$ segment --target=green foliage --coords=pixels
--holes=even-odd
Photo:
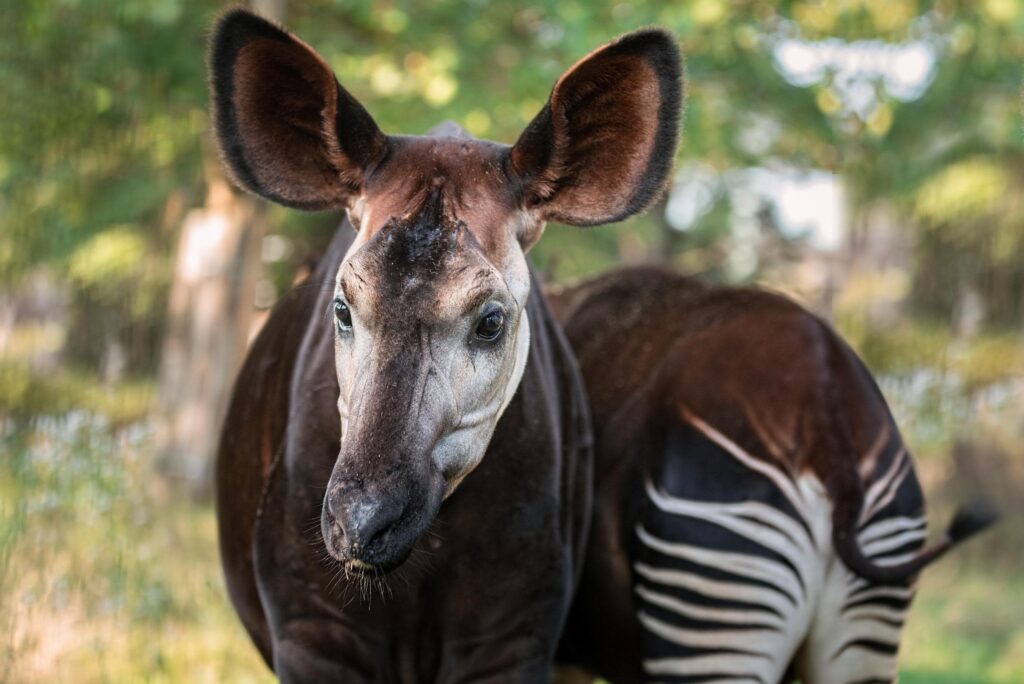
[[[0,124],[0,282],[9,283],[31,266],[41,262],[65,263],[76,246],[94,234],[118,224],[135,224],[150,239],[157,239],[162,210],[175,188],[197,188],[200,135],[205,127],[202,53],[204,32],[216,9],[213,3],[183,3],[166,0],[115,4],[93,0],[4,2],[0,20],[9,32],[0,46],[0,75],[5,85],[5,110]]]
[[[921,309],[932,315],[950,317],[960,303],[959,296],[965,288],[976,291],[985,307],[989,325],[1011,327],[1024,322],[1024,305],[1019,294],[1024,286],[1024,262],[1020,258],[1024,251],[1024,175],[1019,164],[1024,159],[1024,155],[975,155],[952,163],[940,169],[923,183],[912,200],[913,215],[921,229],[917,235],[918,277],[915,283],[915,298]]]
[[[915,213],[922,219],[938,224],[974,220],[988,215],[997,205],[1001,197],[1010,190],[1011,184],[1007,171],[993,160],[984,157],[968,159],[949,165],[924,183],[917,193],[914,202]]]
[[[923,573],[918,596],[909,620],[902,651],[900,681],[918,684],[1010,684],[1024,680],[1024,633],[1019,616],[1024,607],[1024,586],[1019,578],[986,569],[979,563],[972,567],[953,561],[947,561]]]
[[[769,3],[756,0],[628,3],[539,0],[526,5],[485,0],[401,0],[383,5],[368,0],[289,2],[288,25],[324,54],[344,85],[365,103],[387,132],[421,133],[443,119],[454,119],[479,136],[511,143],[540,107],[561,71],[600,42],[641,25],[660,24],[677,33],[686,51],[688,108],[682,158],[720,170],[775,161],[840,171],[857,211],[882,198],[904,208],[910,231],[933,213],[928,198],[947,166],[967,158],[1001,173],[1009,184],[1003,197],[1023,196],[1020,177],[1005,170],[1022,168],[1018,94],[1020,61],[1024,56],[1024,11],[1012,0],[989,0],[983,3],[880,0]],[[201,158],[208,125],[203,55],[207,30],[222,4],[211,0],[156,0],[114,5],[96,0],[6,2],[0,18],[13,31],[0,47],[0,72],[8,95],[0,131],[0,282],[11,282],[37,263],[66,266],[77,248],[97,233],[128,228],[146,239],[150,252],[170,256],[182,210],[202,198]],[[850,110],[831,73],[809,88],[789,84],[773,65],[775,46],[785,39],[897,42],[916,40],[929,45],[937,57],[934,80],[921,98],[903,103],[876,86],[875,105],[864,112]],[[274,222],[310,245],[297,251],[291,267],[323,243],[325,219],[275,212]],[[1019,250],[1022,227],[1014,222],[979,258],[1008,259]],[[616,239],[585,248],[594,260],[564,273],[572,276],[618,260]],[[694,245],[701,251],[682,258],[704,271],[716,250],[699,239],[674,246],[677,252]],[[537,247],[541,262],[558,261],[564,241],[547,239]],[[656,230],[641,229],[648,254],[660,253],[666,245]],[[761,134],[754,148],[743,137],[765,125],[774,132]],[[953,242],[945,242],[935,258],[951,260]],[[277,268],[278,290],[290,281],[287,269]]]
[[[81,286],[102,287],[107,284],[118,284],[137,275],[145,253],[145,245],[142,238],[127,228],[114,228],[93,237],[79,248],[72,257],[69,264],[69,275],[71,280]]]
[[[64,368],[37,372],[24,362],[3,360],[0,364],[0,421],[6,416],[24,421],[39,416],[57,417],[75,411],[84,411],[90,414],[103,416],[106,420],[118,426],[138,422],[146,416],[152,405],[152,380],[126,380],[113,385],[99,384],[92,373]]]
[[[951,341],[950,332],[942,325],[910,322],[889,326],[883,329],[852,317],[843,317],[839,323],[844,337],[866,361],[874,373],[886,375],[907,374],[923,368],[943,369],[949,367],[948,351]]]
[[[166,265],[149,253],[147,243],[132,226],[116,226],[90,238],[73,252],[68,264],[68,278],[76,292],[88,291],[92,299],[112,307],[126,299],[125,292],[131,292],[133,296],[129,298],[127,314],[136,317],[143,317],[155,308],[156,298],[164,291]]]
[[[75,344],[68,347],[69,358],[80,365],[94,368],[110,362],[105,357],[115,345],[122,352],[125,371],[137,372],[154,371],[161,348],[162,316],[153,314],[165,310],[169,279],[170,263],[151,252],[149,244],[134,226],[114,226],[107,230],[93,235],[75,249],[68,260],[67,273],[71,291],[69,328],[75,333]]]
[[[1024,354],[1018,333],[1024,323],[1024,142],[1020,121],[1024,10],[1016,0],[636,1],[537,0],[526,4],[490,0],[291,0],[287,23],[322,54],[388,133],[421,133],[445,118],[455,120],[477,136],[511,143],[540,107],[561,72],[600,42],[640,26],[659,23],[678,34],[687,55],[687,107],[680,159],[723,175],[731,169],[781,164],[840,173],[855,223],[877,203],[893,207],[913,246],[913,272],[866,286],[853,306],[839,305],[836,324],[877,373],[914,448],[945,457],[956,433],[985,427],[974,406],[986,388],[1024,376]],[[44,265],[64,280],[70,296],[68,321],[16,327],[7,337],[0,366],[0,665],[0,681],[268,681],[268,677],[226,602],[216,557],[212,510],[169,499],[149,457],[149,437],[137,427],[148,411],[171,265],[183,216],[205,196],[202,162],[210,153],[204,55],[208,29],[225,3],[209,0],[23,0],[0,3],[0,83],[0,293]],[[1024,680],[1021,580],[971,566],[962,572],[926,573],[907,639],[903,682],[1011,682]],[[562,280],[653,256],[720,281],[731,235],[729,195],[723,192],[690,232],[669,233],[656,215],[585,231],[553,225],[533,253],[542,272]],[[924,42],[936,57],[933,80],[920,97],[903,102],[872,82],[869,108],[852,109],[832,71],[804,88],[788,82],[774,66],[774,49],[787,38],[815,41]],[[279,293],[329,238],[340,217],[273,209],[271,225],[293,248],[269,270]],[[987,330],[966,341],[953,334],[951,323],[968,289],[984,301]],[[910,296],[918,317],[881,327],[857,307],[897,296]],[[100,385],[92,371],[115,341],[123,350],[130,380]],[[42,349],[52,356],[63,346],[74,365],[34,367],[24,360]],[[1020,436],[1004,406],[986,408],[1012,445]]]

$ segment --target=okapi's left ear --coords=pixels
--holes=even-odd
[[[210,68],[215,133],[224,160],[237,184],[260,196],[291,207],[311,210],[346,207],[362,186],[365,169],[384,155],[387,139],[364,108],[338,83],[331,69],[315,51],[293,35],[262,18],[244,10],[232,10],[219,21],[211,43]]]
[[[546,105],[528,126],[510,152],[510,171],[524,183],[523,205],[541,219],[582,226],[619,221],[648,207],[662,193],[672,166],[677,146],[682,94],[682,70],[680,52],[673,38],[664,30],[648,29],[628,34],[582,58],[557,81]]]

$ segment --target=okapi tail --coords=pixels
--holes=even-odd
[[[865,500],[865,485],[859,473],[859,459],[837,393],[836,383],[832,381],[831,374],[825,373],[826,380],[818,385],[820,405],[824,411],[823,422],[819,425],[821,446],[833,455],[828,473],[822,479],[833,503],[832,524],[832,539],[835,552],[851,571],[869,581],[882,584],[891,584],[904,582],[961,542],[993,525],[1000,518],[997,509],[988,501],[976,500],[959,508],[942,536],[908,560],[893,565],[882,564],[866,555],[858,540]],[[820,352],[825,369],[855,363],[857,372],[865,374],[884,411],[889,414],[881,394],[867,370],[849,349],[842,349],[827,329]]]
[[[833,517],[833,542],[836,552],[852,572],[874,583],[889,584],[902,582],[916,574],[961,542],[993,525],[999,519],[999,512],[985,500],[975,500],[957,510],[945,532],[940,538],[919,552],[914,558],[896,565],[881,565],[865,555],[857,539],[857,516],[848,517],[839,513],[841,507],[835,506]]]

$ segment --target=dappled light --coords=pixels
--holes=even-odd
[[[929,502],[933,537],[957,503],[981,495],[1004,510],[1003,524],[925,573],[902,643],[901,683],[1024,682],[1024,273],[1024,5],[1013,0],[956,1],[876,0],[768,2],[760,0],[457,1],[291,0],[277,3],[280,21],[311,45],[386,134],[420,135],[447,119],[474,136],[511,145],[544,105],[559,75],[595,47],[626,31],[657,24],[675,34],[685,55],[685,105],[680,145],[667,193],[646,213],[613,225],[582,229],[553,223],[529,254],[539,276],[556,288],[625,265],[657,263],[717,284],[761,286],[788,295],[832,325],[874,374],[913,455]],[[219,431],[243,356],[277,302],[290,292],[333,287],[309,280],[344,212],[304,212],[271,205],[239,190],[224,176],[212,135],[205,53],[211,25],[229,3],[207,0],[123,2],[26,0],[1,8],[0,233],[0,682],[271,682],[271,677],[229,605],[219,562],[211,481]]]

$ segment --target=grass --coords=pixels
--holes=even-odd
[[[989,571],[973,562],[964,563],[952,556],[924,574],[905,634],[901,658],[901,683],[906,684],[1014,684],[1024,681],[1024,601],[1024,578],[1001,570]]]
[[[210,506],[196,506],[172,496],[149,471],[146,445],[149,435],[137,428],[114,430],[73,413],[64,419],[41,421],[29,432],[6,424],[1,448],[6,455],[0,465],[0,682],[270,682],[271,678],[237,621],[227,601],[217,557],[214,514]]]
[[[174,494],[151,472],[148,431],[139,427],[115,427],[84,413],[71,413],[59,419],[37,419],[30,424],[0,420],[0,578],[0,682],[34,683],[72,681],[84,684],[111,682],[269,682],[273,680],[248,640],[227,601],[217,558],[214,514],[210,505],[195,505]],[[926,573],[905,635],[901,682],[912,684],[1014,683],[1024,680],[1024,576],[1011,564],[990,562],[989,549],[1001,549],[992,533],[965,553],[954,555]]]

